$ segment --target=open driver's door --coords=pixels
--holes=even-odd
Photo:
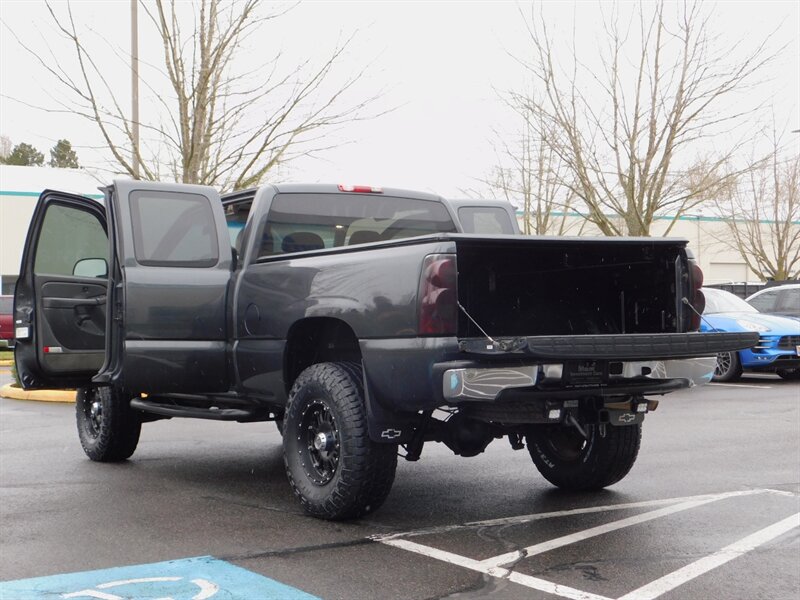
[[[29,389],[77,387],[87,385],[104,365],[106,356],[107,303],[109,282],[110,247],[104,206],[88,198],[46,189],[41,195],[33,216],[24,248],[20,274],[15,291],[14,327],[16,340],[15,357],[18,374],[24,388]]]

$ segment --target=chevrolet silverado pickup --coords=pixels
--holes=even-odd
[[[360,186],[268,185],[223,196],[205,186],[118,180],[106,188],[104,202],[51,190],[42,193],[27,237],[15,298],[16,364],[23,388],[77,388],[76,424],[83,450],[93,461],[124,461],[135,452],[142,424],[161,419],[183,417],[249,422],[276,421],[281,429],[286,473],[293,491],[308,514],[327,519],[357,518],[379,507],[390,492],[398,459],[419,460],[426,443],[439,441],[464,458],[480,454],[492,440],[506,438],[513,449],[527,449],[535,466],[553,485],[572,490],[593,490],[614,484],[630,471],[639,450],[643,420],[665,394],[709,381],[717,353],[753,346],[757,334],[697,332],[703,306],[702,275],[682,239],[519,237],[507,208],[473,202],[452,203],[430,194]]]

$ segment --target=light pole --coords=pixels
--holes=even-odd
[[[139,92],[138,61],[138,0],[131,0],[131,40],[132,100],[132,149],[133,173],[134,179],[139,179],[140,175],[139,152],[139,100],[138,96]]]

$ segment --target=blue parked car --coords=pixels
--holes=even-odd
[[[760,313],[757,309],[735,295],[725,291],[711,288],[703,288],[706,303],[701,324],[701,331],[743,332],[748,331],[760,333],[758,344],[750,349],[718,354],[713,381],[732,381],[738,379],[744,370],[751,371],[774,372],[784,379],[800,380],[800,321],[790,318]]]

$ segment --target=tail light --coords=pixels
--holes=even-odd
[[[418,301],[418,327],[419,335],[455,335],[458,321],[456,256],[452,254],[434,254],[425,257],[419,286]]]
[[[690,331],[699,331],[701,322],[701,315],[705,307],[705,298],[701,289],[703,285],[704,276],[701,269],[695,260],[689,258],[689,273],[690,301],[693,308],[690,319]]]

